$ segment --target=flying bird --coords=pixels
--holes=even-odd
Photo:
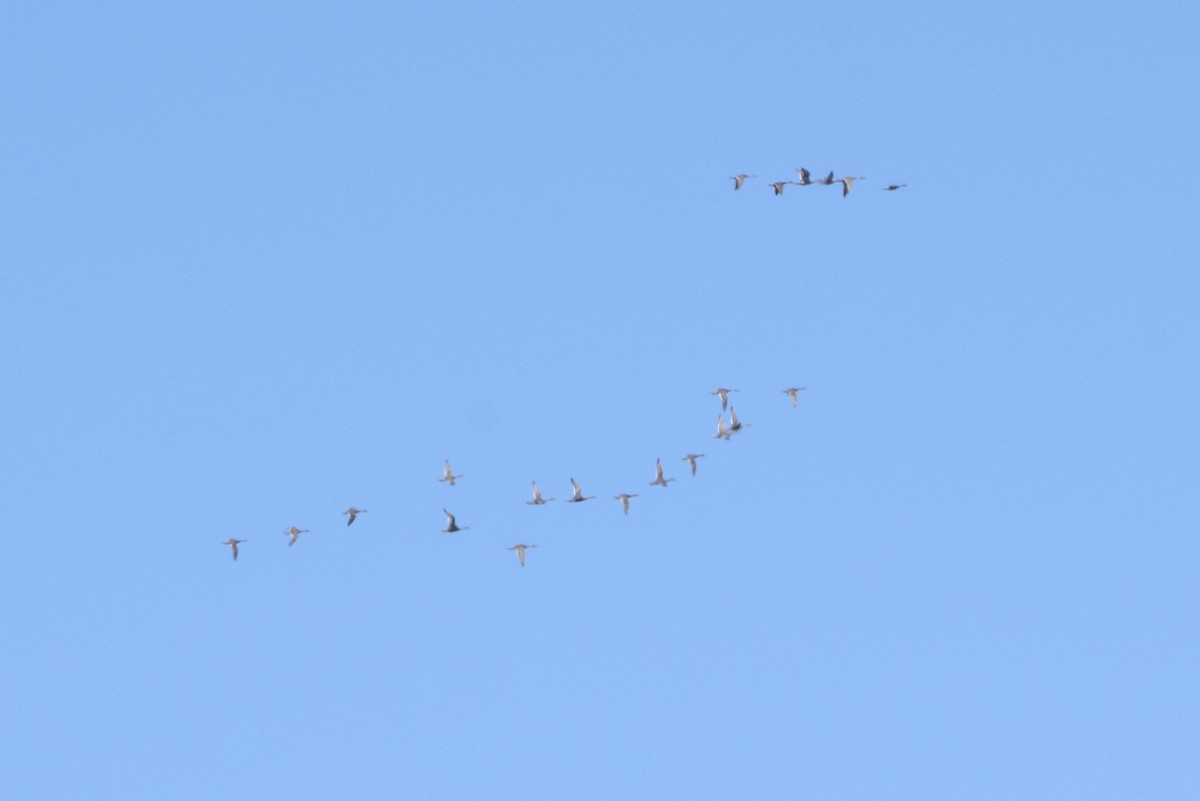
[[[444,463],[444,476],[438,480],[441,482],[445,482],[454,487],[456,479],[464,477],[462,474],[455,475],[452,471],[450,463],[447,459]]]
[[[864,179],[864,176],[846,176],[837,180],[843,184],[843,197],[848,195],[855,180],[860,180]]]
[[[512,551],[516,551],[520,564],[523,568],[525,564],[525,555],[526,549],[538,547],[534,544],[517,544],[506,549]]]
[[[353,524],[358,514],[367,513],[368,510],[364,509],[357,509],[352,506],[341,514],[348,515],[347,526]]]
[[[835,183],[834,177],[834,173],[831,171],[825,178],[819,179],[816,183],[827,186]]]
[[[733,189],[736,191],[741,189],[746,179],[758,176],[752,174],[739,174],[731,177],[735,184]]]
[[[806,389],[805,387],[793,387],[782,390],[781,392],[788,395],[794,408],[797,405],[797,393]]]
[[[738,433],[742,428],[750,426],[739,421],[734,408],[730,406],[730,415],[731,417],[729,429],[730,433]]]
[[[680,459],[690,463],[692,477],[696,475],[697,464],[695,459],[704,457],[704,454],[695,454],[689,453]]]
[[[907,186],[907,184],[894,184],[883,187],[883,191],[894,191]]]
[[[799,185],[808,185],[812,184],[810,171],[802,167],[794,168],[797,173],[799,181],[793,182]]]
[[[629,499],[637,496],[637,494],[633,494],[621,493],[613,498],[621,501],[625,515],[627,515],[629,510]]]
[[[655,478],[652,482],[648,482],[652,485],[658,485],[663,487],[667,487],[669,482],[676,480],[673,478],[668,479],[664,478],[663,469],[660,458],[656,462],[656,473]]]
[[[740,390],[725,388],[717,388],[709,393],[713,395],[719,395],[722,402],[722,408],[723,412],[727,408],[728,400],[728,394],[732,392],[737,392]]]
[[[448,526],[441,530],[446,533],[452,533],[469,529],[469,527],[461,527],[456,524],[455,516],[443,507],[443,511],[447,518]]]
[[[718,417],[718,424],[717,433],[713,438],[723,439],[727,441],[730,439],[730,434],[726,426],[723,415],[719,414]]]
[[[775,196],[783,195],[784,187],[795,182],[791,181],[779,181],[771,183],[770,186],[773,187]]]
[[[566,502],[576,503],[585,501],[589,499],[594,499],[595,496],[583,496],[580,485],[571,477],[571,481],[573,488],[573,497]]]
[[[543,505],[549,501],[555,500],[553,498],[543,499],[540,488],[536,481],[532,481],[532,487],[533,499],[525,503],[528,505]]]
[[[289,548],[296,542],[300,534],[310,532],[306,529],[302,530],[292,525],[289,529],[285,530],[284,534],[291,537],[289,544]]]
[[[238,545],[247,541],[232,538],[222,543],[231,547],[233,560],[236,561],[238,558]]]

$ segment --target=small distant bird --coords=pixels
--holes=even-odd
[[[624,512],[627,516],[629,509],[629,499],[637,496],[637,494],[632,494],[622,493],[614,497],[614,498],[621,501]]]
[[[739,174],[731,177],[735,184],[733,189],[736,191],[741,189],[746,179],[754,177],[758,177],[754,174]]]
[[[727,441],[730,439],[730,434],[726,426],[723,415],[718,414],[718,424],[717,433],[713,438],[723,439]]]
[[[894,184],[883,187],[883,191],[894,191],[907,186],[907,184]]]
[[[860,180],[864,179],[864,176],[846,176],[837,180],[843,184],[843,197],[848,195],[855,180]]]
[[[533,500],[525,502],[528,505],[543,505],[549,501],[555,500],[553,498],[543,499],[539,486],[535,480],[532,484]]]
[[[696,475],[697,464],[695,459],[704,457],[704,454],[695,454],[689,453],[680,459],[690,463],[692,477]]]
[[[775,196],[783,195],[784,187],[795,182],[791,181],[779,181],[771,183],[770,186],[773,187]]]
[[[727,408],[728,402],[728,394],[732,392],[737,392],[740,390],[725,388],[717,388],[709,393],[713,395],[719,395],[722,402],[722,408],[723,412]]]
[[[730,417],[731,417],[729,429],[730,433],[738,433],[742,428],[750,426],[739,421],[734,408],[730,406]]]
[[[827,186],[835,183],[834,177],[834,173],[831,171],[825,178],[819,179],[816,183]]]
[[[806,389],[805,387],[793,387],[782,390],[781,392],[788,395],[794,408],[797,405],[797,393]]]
[[[366,513],[369,511],[365,509],[357,509],[352,506],[341,514],[348,515],[347,526],[351,525],[355,520],[358,514]]]
[[[573,497],[567,500],[572,503],[582,502],[590,499],[594,499],[595,496],[583,496],[580,485],[571,477],[571,481],[573,488]]]
[[[441,482],[445,482],[454,487],[456,479],[464,477],[462,474],[455,475],[452,471],[450,463],[447,459],[444,463],[444,476],[438,480]]]
[[[443,511],[447,518],[448,524],[446,528],[441,531],[451,533],[469,529],[469,527],[459,527],[456,523],[455,516],[443,507]]]
[[[231,547],[233,560],[236,561],[238,558],[238,545],[247,541],[232,538],[222,543]]]
[[[525,555],[526,549],[533,548],[537,548],[536,544],[517,544],[506,549],[512,551],[516,551],[520,564],[523,568],[525,564]]]
[[[656,472],[655,479],[649,484],[667,487],[669,482],[676,480],[673,478],[668,479],[664,478],[663,468],[661,464],[661,459],[656,459]]]
[[[798,185],[808,185],[812,184],[810,171],[802,167],[794,168],[797,173],[799,181],[794,182]]]
[[[302,530],[292,525],[289,529],[285,530],[284,534],[291,537],[289,544],[289,548],[296,542],[300,534],[310,532],[306,529]]]

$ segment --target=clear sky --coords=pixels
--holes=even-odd
[[[0,797],[16,799],[955,799],[1195,799],[1200,793],[1199,415],[1198,9],[1186,2],[1017,3],[948,2],[612,3],[8,3],[0,13],[0,455],[0,630]],[[844,200],[839,187],[768,188],[798,168],[864,177]],[[728,443],[712,439],[724,385],[748,428]],[[572,476],[598,500],[567,505]],[[465,476],[452,488],[437,481],[446,458]],[[554,503],[526,506],[535,478]],[[652,488],[656,457],[676,482]],[[469,530],[445,535],[444,506]],[[508,545],[533,543],[523,570]],[[704,452],[694,479],[680,456]],[[637,492],[627,517],[612,495]],[[804,384],[796,409],[779,390]],[[236,564],[223,540],[246,539]],[[347,529],[348,505],[370,510]],[[728,176],[757,173],[738,193]],[[309,527],[293,548],[281,532]]]

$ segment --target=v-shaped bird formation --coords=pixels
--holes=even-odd
[[[717,439],[728,441],[750,425],[740,419],[734,407],[729,404],[729,395],[740,391],[733,388],[719,387],[709,392],[720,399],[722,412],[718,414]],[[666,489],[677,478],[665,476],[662,460],[658,458],[655,462],[653,480],[647,483]],[[469,526],[459,525],[455,516],[449,508],[441,507],[447,523],[442,532],[452,534],[469,530]],[[581,484],[571,476],[572,497],[566,499],[565,503],[580,503],[597,498],[593,495],[585,495]],[[530,506],[543,506],[555,500],[551,497],[543,497],[538,481],[532,480],[532,499],[524,502]],[[465,474],[455,474],[448,459],[444,463],[441,477],[436,480],[453,487]],[[621,502],[623,515],[630,515],[630,499],[639,497],[637,493],[621,492],[611,497]],[[301,535],[311,532],[293,525],[282,532],[289,538],[288,547],[295,546]],[[697,476],[697,461],[706,454],[687,452],[679,460],[688,462],[692,478]],[[525,567],[526,551],[537,545],[521,543],[506,548],[516,553],[520,566]],[[340,514],[347,517],[346,527],[352,525],[360,515],[366,514],[367,510],[351,506]],[[246,544],[249,540],[230,538],[220,544],[230,547],[234,561],[239,559],[239,546]],[[788,396],[791,406],[798,406],[798,393],[806,387],[790,387],[779,391]],[[729,418],[727,423],[724,411],[728,411]]]

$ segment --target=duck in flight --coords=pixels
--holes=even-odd
[[[444,463],[444,476],[438,480],[441,482],[445,482],[454,487],[456,479],[464,477],[462,474],[453,474],[450,463],[447,459]]]
[[[630,498],[637,497],[637,494],[622,493],[613,497],[622,503],[624,514],[628,515],[629,507],[629,502]]]
[[[673,478],[668,479],[664,478],[663,468],[660,459],[656,459],[656,472],[655,479],[649,484],[667,487],[670,481],[676,480]]]
[[[580,485],[571,477],[571,481],[573,489],[573,497],[566,501],[573,503],[582,502],[590,499],[594,499],[595,496],[583,496]]]
[[[369,510],[363,509],[357,509],[352,506],[341,514],[348,515],[347,526],[351,525],[359,514],[365,513]]]
[[[691,468],[691,473],[693,477],[696,475],[697,464],[695,459],[704,457],[704,454],[696,454],[688,453],[680,460],[688,461]]]
[[[456,524],[455,516],[443,507],[443,511],[447,518],[447,527],[441,530],[446,533],[452,533],[469,529],[469,527],[461,527]]]
[[[784,188],[787,185],[795,183],[791,181],[777,181],[769,185],[774,189],[774,194],[778,196],[783,194]]]
[[[883,187],[883,191],[894,191],[907,186],[906,184],[894,184]]]
[[[793,407],[797,406],[797,393],[806,389],[805,387],[793,387],[782,390],[782,393],[787,394],[791,401]]]
[[[289,529],[285,530],[284,534],[292,537],[289,543],[289,547],[295,544],[300,534],[310,532],[306,529],[302,530],[292,525]]]
[[[723,439],[727,441],[730,439],[730,434],[726,426],[723,415],[719,414],[718,417],[718,422],[717,433],[713,438]]]
[[[848,176],[838,179],[838,182],[843,183],[843,197],[846,197],[850,192],[852,185],[855,180],[860,180],[864,179],[864,176]]]
[[[728,402],[728,393],[737,392],[740,390],[727,388],[718,388],[711,391],[710,394],[720,396],[723,411],[727,408]]]
[[[798,180],[794,182],[797,185],[810,185],[812,184],[810,171],[802,167],[796,167],[795,170],[798,176]]]
[[[516,551],[521,567],[524,567],[525,563],[525,555],[526,549],[533,548],[537,548],[536,544],[518,544],[508,548],[509,551]]]
[[[739,174],[731,177],[734,182],[734,190],[736,191],[741,189],[745,181],[749,178],[758,177],[753,174]]]
[[[231,547],[233,560],[236,561],[238,558],[238,545],[248,541],[231,538],[222,543]]]
[[[543,505],[549,501],[555,500],[553,498],[543,499],[540,488],[536,481],[532,481],[532,487],[533,499],[525,503],[528,505]]]
[[[740,422],[733,407],[730,407],[730,417],[731,417],[729,429],[730,433],[736,433],[745,427],[750,427],[746,424]]]

